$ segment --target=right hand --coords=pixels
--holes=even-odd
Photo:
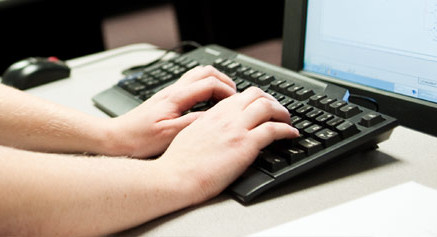
[[[261,90],[253,87],[241,93],[236,94],[221,101],[202,115],[178,134],[158,162],[165,162],[173,173],[194,184],[192,192],[195,197],[191,197],[194,203],[206,200],[218,194],[244,172],[255,159],[260,150],[276,140],[297,137],[300,133],[289,124],[290,120],[290,113],[275,99]]]

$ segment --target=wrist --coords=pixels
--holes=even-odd
[[[91,151],[98,154],[112,156],[132,156],[133,146],[129,144],[130,138],[126,136],[122,129],[116,121],[115,119],[111,118],[107,119],[98,122],[97,126],[99,127],[98,131],[100,131],[98,135],[95,136],[97,140],[93,150]]]
[[[144,175],[141,180],[147,183],[143,196],[147,196],[152,195],[156,200],[151,207],[148,208],[147,212],[152,215],[148,219],[152,219],[196,204],[199,202],[195,200],[197,190],[189,178],[179,174],[178,169],[174,169],[166,160],[159,158],[158,159],[146,161],[142,161],[143,165],[139,165],[138,169],[142,170]]]
[[[177,189],[176,192],[187,202],[185,206],[190,206],[198,204],[215,196],[220,192],[214,189],[214,182],[211,178],[211,176],[200,174],[203,173],[198,171],[203,168],[198,165],[192,165],[184,164],[185,157],[176,157],[177,155],[173,154],[165,153],[155,161],[167,171],[170,178],[170,183]]]

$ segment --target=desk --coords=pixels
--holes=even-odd
[[[258,198],[256,202],[248,206],[244,206],[225,193],[196,207],[192,207],[173,213],[132,229],[117,234],[117,236],[172,236],[176,235],[191,236],[241,236],[253,233],[312,214],[354,199],[409,181],[413,181],[437,189],[437,138],[402,127],[397,127],[389,140],[381,143],[379,149],[350,156],[330,163],[301,176]],[[67,62],[73,68],[71,78],[55,82],[28,90],[30,93],[82,111],[97,116],[107,116],[92,105],[91,97],[103,90],[113,85],[120,79],[122,70],[135,65],[146,63],[160,56],[164,52],[154,49],[152,45],[138,44],[120,48],[71,60]]]

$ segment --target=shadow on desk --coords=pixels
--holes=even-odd
[[[400,161],[378,150],[372,150],[336,159],[290,180],[284,183],[264,194],[256,198],[254,202],[247,204],[252,206],[284,196],[326,183],[332,182],[343,178],[383,167]],[[140,236],[161,227],[166,224],[191,212],[192,211],[210,206],[218,205],[223,202],[228,201],[231,196],[227,194],[222,194],[215,198],[197,206],[187,208],[179,211],[159,218],[129,230],[117,234],[114,236]]]

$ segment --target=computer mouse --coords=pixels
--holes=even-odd
[[[2,83],[22,90],[27,89],[61,79],[69,77],[71,70],[66,63],[60,60],[55,57],[30,57],[17,62],[11,65],[4,73],[2,77]]]

